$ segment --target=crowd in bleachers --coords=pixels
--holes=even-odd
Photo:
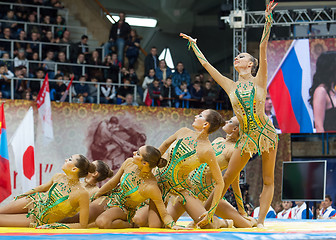
[[[61,99],[72,76],[76,82],[72,87],[71,100],[78,102],[98,103],[108,103],[130,105],[139,105],[174,107],[183,107],[227,109],[231,107],[226,94],[212,78],[204,79],[204,74],[190,75],[181,62],[177,63],[175,69],[170,69],[163,60],[158,59],[157,50],[154,46],[145,58],[144,67],[145,76],[139,78],[136,73],[141,64],[137,64],[140,48],[140,38],[135,30],[130,27],[125,20],[125,14],[120,12],[120,20],[112,26],[106,43],[90,52],[88,44],[88,36],[83,34],[80,40],[72,41],[70,37],[71,32],[63,16],[59,14],[58,10],[63,8],[62,3],[57,0],[15,0],[22,5],[10,4],[14,2],[9,0],[7,5],[2,2],[0,13],[0,70],[1,98],[11,98],[11,79],[13,79],[14,99],[29,99],[34,100],[40,88],[41,83],[36,79],[43,79],[47,73],[49,78],[61,81],[50,81],[51,99],[56,101]],[[23,3],[42,7],[39,10]],[[53,8],[42,8],[46,6]]]

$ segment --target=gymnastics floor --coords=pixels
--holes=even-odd
[[[15,240],[59,240],[63,239],[76,240],[103,240],[112,239],[139,240],[143,239],[150,240],[160,239],[169,240],[194,240],[199,239],[216,240],[247,239],[251,240],[258,239],[336,239],[336,220],[285,220],[273,219],[271,220],[266,220],[264,229],[252,228],[253,229],[239,228],[208,230],[202,229],[175,231],[168,229],[152,229],[148,228],[112,230],[108,229],[41,229],[19,228],[0,228],[0,240],[6,239]],[[177,223],[180,225],[187,225],[191,218],[183,218]]]

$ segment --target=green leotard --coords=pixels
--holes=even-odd
[[[239,121],[240,131],[240,137],[236,143],[236,147],[241,147],[241,154],[245,153],[249,153],[251,156],[256,153],[260,154],[265,151],[269,151],[270,148],[274,149],[278,140],[275,128],[266,115],[264,110],[266,94],[266,90],[255,85],[254,85],[252,81],[238,81],[235,91],[230,92],[229,96],[235,113]]]
[[[35,227],[43,225],[57,222],[61,220],[66,217],[70,217],[76,214],[79,210],[79,208],[75,209],[73,207],[68,200],[71,189],[63,183],[56,183],[51,186],[50,190],[46,193],[36,193],[26,196],[32,200],[28,205],[28,212],[27,217],[29,217],[33,220],[32,227]],[[65,192],[69,194],[66,195],[62,194]]]
[[[142,206],[142,204],[148,199],[139,194],[139,188],[142,180],[136,175],[135,171],[130,171],[128,172],[126,168],[124,173],[121,178],[120,183],[113,191],[108,197],[109,199],[107,206],[109,208],[114,207],[118,207],[124,211],[127,216],[128,221],[130,222],[134,215],[137,209]]]
[[[197,142],[190,137],[187,137],[176,140],[170,147],[168,151],[168,161],[167,165],[163,168],[158,169],[157,167],[155,170],[155,176],[157,179],[159,187],[162,189],[163,200],[166,201],[168,196],[180,196],[183,200],[183,204],[185,203],[185,199],[181,192],[185,191],[185,190],[192,194],[191,189],[191,184],[188,178],[189,173],[193,170],[198,167],[202,164],[199,160],[197,156],[196,151]]]

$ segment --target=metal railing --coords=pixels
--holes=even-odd
[[[68,25],[47,24],[43,23],[34,23],[22,21],[17,21],[0,19],[0,22],[3,23],[16,23],[19,25],[24,25],[24,31],[27,32],[27,29],[28,25],[39,26],[44,26],[51,27],[51,30],[54,35],[55,29],[56,28],[60,28],[58,27],[69,29],[79,29],[79,32],[83,34],[87,35],[87,28],[85,27],[76,26]],[[73,32],[72,30],[71,32]]]
[[[62,8],[58,8],[47,6],[36,5],[26,4],[12,3],[4,2],[0,2],[0,5],[6,5],[10,7],[10,9],[14,9],[14,6],[30,8],[36,8],[37,14],[37,19],[39,23],[40,21],[41,9],[52,9],[65,11],[65,21],[68,22],[68,17],[69,13],[68,9]]]
[[[78,83],[92,85],[97,85],[97,99],[95,103],[100,104],[101,86],[104,85],[109,85],[118,87],[123,86],[129,86],[135,88],[133,89],[134,95],[134,99],[137,99],[137,85],[135,84],[123,84],[111,83],[91,82],[86,82],[76,81],[74,80],[72,85],[70,86],[68,98],[70,103],[73,101],[72,96],[71,98],[73,92],[74,84],[80,84]],[[14,100],[15,93],[14,82],[15,80],[28,81],[39,81],[41,87],[44,80],[45,79],[29,78],[20,78],[14,77],[9,80],[11,80],[10,84],[11,88],[10,90],[11,94],[11,99]],[[49,82],[61,82],[67,85],[68,85],[70,81],[52,79],[48,79]],[[52,89],[52,87],[49,88]]]

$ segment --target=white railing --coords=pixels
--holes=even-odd
[[[65,15],[65,21],[68,22],[68,17],[69,13],[68,9],[60,8],[58,8],[47,6],[36,5],[26,4],[10,3],[6,2],[0,2],[0,5],[6,5],[10,7],[11,10],[12,8],[13,10],[14,6],[23,7],[32,8],[36,8],[37,15],[37,19],[39,23],[40,21],[41,9],[50,9],[61,10],[66,12]]]
[[[122,86],[129,86],[135,88],[133,89],[134,95],[134,99],[137,99],[137,85],[135,84],[123,84],[109,83],[93,82],[89,82],[73,81],[73,83],[70,87],[69,92],[69,101],[71,104],[72,100],[72,94],[74,86],[74,84],[80,83],[83,84],[83,83],[86,84],[91,85],[89,84],[97,85],[97,104],[100,104],[100,91],[101,85],[109,85],[117,87],[115,88]],[[10,86],[11,84],[11,99],[14,100],[14,94],[15,96],[14,87],[14,82],[15,80],[28,81],[39,81],[41,86],[44,80],[45,79],[29,78],[20,78],[14,77],[10,79],[11,81]],[[68,85],[70,81],[59,80],[53,79],[48,79],[49,82],[61,82],[66,84],[67,85]]]

